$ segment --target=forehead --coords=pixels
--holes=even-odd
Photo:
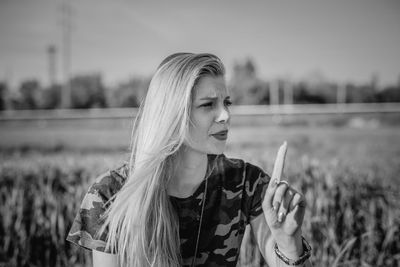
[[[200,78],[196,85],[193,89],[193,99],[196,100],[206,97],[220,97],[220,96],[224,97],[228,94],[224,78],[223,76],[219,76],[215,77],[211,76],[205,76],[201,78]]]

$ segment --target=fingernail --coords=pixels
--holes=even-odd
[[[279,182],[277,181],[279,180],[275,179],[274,178],[272,186],[275,187],[277,186]]]
[[[278,222],[282,222],[284,215],[283,211],[282,213],[281,211],[278,215]]]
[[[273,209],[274,211],[278,209],[280,203],[279,202],[275,202],[273,205]]]

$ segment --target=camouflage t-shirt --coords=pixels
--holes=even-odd
[[[236,266],[238,259],[240,247],[246,226],[254,218],[262,213],[262,197],[270,179],[260,168],[242,160],[227,158],[224,154],[219,155],[208,155],[207,173],[210,173],[208,182],[196,260],[196,266]],[[86,194],[68,235],[67,240],[86,248],[104,251],[106,238],[105,234],[96,239],[95,234],[100,226],[100,217],[105,210],[104,203],[122,187],[128,174],[128,167],[126,163],[120,167],[110,171],[97,178]],[[184,266],[190,266],[194,256],[201,214],[203,196],[206,182],[204,180],[198,187],[192,196],[185,198],[179,198],[170,196],[170,200],[179,217],[179,228],[181,253]]]

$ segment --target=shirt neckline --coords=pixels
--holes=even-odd
[[[217,167],[217,160],[216,160],[219,155],[213,154],[207,154],[207,168],[205,176],[192,195],[183,198],[170,195],[169,194],[169,198],[175,200],[179,202],[187,202],[197,198],[204,190],[205,184],[206,179],[212,178],[214,174],[215,175]]]

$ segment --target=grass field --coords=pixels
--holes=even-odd
[[[347,123],[337,127],[332,124],[311,123],[286,126],[271,123],[266,126],[234,125],[230,130],[226,155],[232,157],[239,157],[258,165],[270,173],[277,149],[285,139],[289,146],[286,167],[286,174],[291,182],[306,195],[308,205],[303,231],[313,248],[313,266],[400,266],[400,212],[398,208],[400,187],[400,130],[399,126],[382,125],[376,127],[367,123],[351,128]],[[115,121],[102,124],[67,123],[24,123],[9,124],[0,130],[0,237],[0,266],[78,266],[90,263],[90,253],[78,250],[64,241],[66,232],[69,228],[83,195],[96,176],[116,166],[127,157],[131,122]],[[254,266],[255,255],[242,255],[242,266]]]

